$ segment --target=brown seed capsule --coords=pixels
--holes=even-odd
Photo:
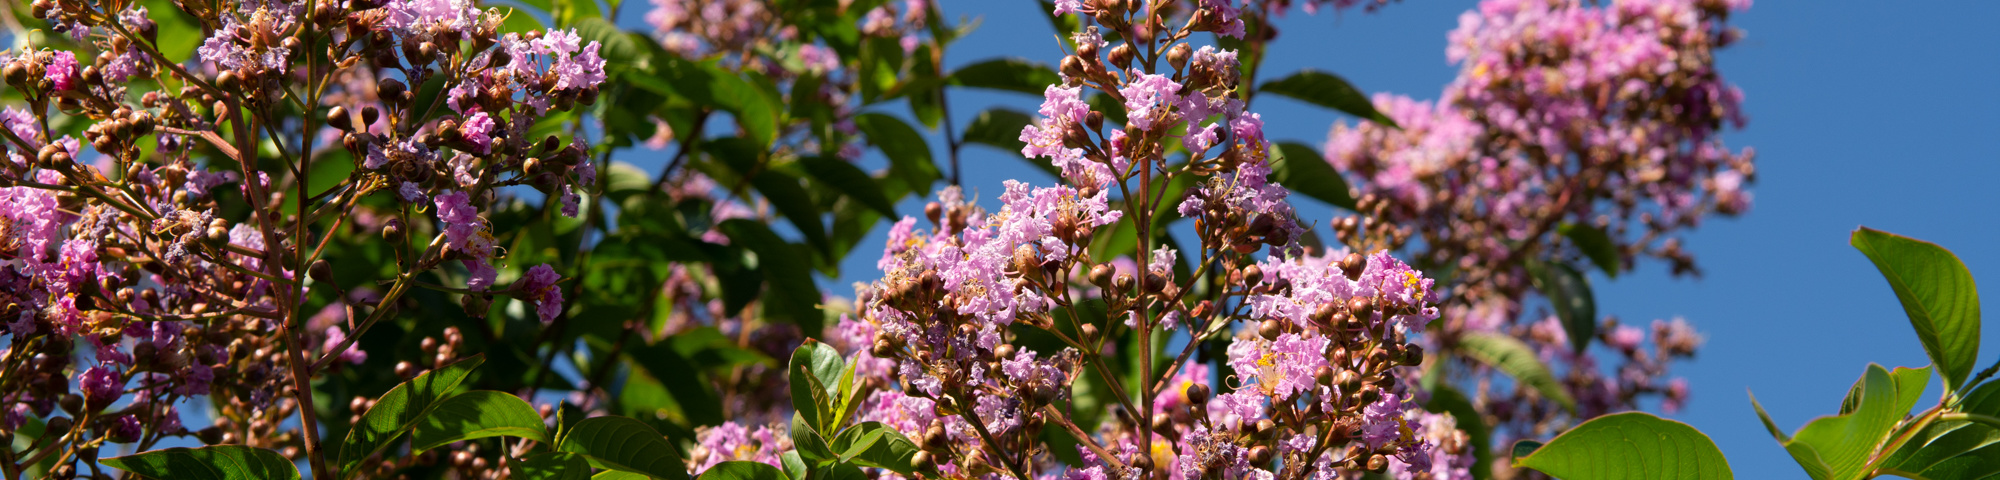
[[[1268,464],[1272,459],[1272,450],[1267,446],[1259,445],[1251,449],[1250,454],[1250,462],[1254,465],[1261,465]]]
[[[1061,72],[1070,79],[1080,79],[1084,78],[1085,69],[1083,60],[1074,54],[1064,57],[1060,64]]]
[[[1335,376],[1334,371],[1330,366],[1321,365],[1315,372],[1315,379],[1319,384],[1331,386],[1334,382]]]
[[[375,106],[367,106],[362,108],[362,114],[363,128],[374,125],[380,119],[380,112]]]
[[[1128,44],[1120,44],[1112,49],[1109,53],[1108,57],[1111,64],[1121,70],[1124,70],[1129,68],[1136,55],[1136,50]]]
[[[1362,296],[1350,298],[1348,304],[1348,308],[1350,313],[1356,316],[1361,315],[1373,309],[1374,303],[1372,297]]]
[[[1153,469],[1153,463],[1150,457],[1143,452],[1133,455],[1129,466],[1145,471],[1149,471]]]
[[[1383,472],[1387,467],[1387,459],[1384,455],[1378,454],[1370,456],[1367,462],[1367,470],[1375,472]]]
[[[877,339],[872,347],[871,354],[878,358],[895,358],[896,351],[894,345],[885,339]]]
[[[1115,276],[1113,280],[1113,289],[1119,292],[1128,292],[1132,291],[1134,283],[1134,278],[1131,274],[1121,273]]]
[[[1206,404],[1209,398],[1210,390],[1205,383],[1195,383],[1190,385],[1186,388],[1184,393],[1191,404]]]
[[[1080,326],[1080,332],[1082,337],[1082,341],[1089,342],[1096,338],[1099,330],[1097,326],[1093,324],[1085,324]]]
[[[1099,264],[1091,268],[1089,272],[1089,279],[1091,283],[1102,288],[1110,288],[1113,277],[1116,272],[1115,268],[1107,264]]]
[[[1358,253],[1350,253],[1341,261],[1340,266],[1343,271],[1350,280],[1358,279],[1365,268],[1367,263],[1366,258]]]
[[[1260,323],[1258,331],[1260,336],[1267,340],[1276,340],[1282,332],[1282,326],[1277,319],[1267,319]]]
[[[1260,283],[1264,277],[1260,267],[1253,264],[1242,269],[1243,280],[1246,285],[1254,285]]]
[[[384,78],[378,81],[377,90],[377,95],[381,98],[387,100],[396,100],[401,98],[407,87],[402,81],[392,78]]]
[[[1192,47],[1187,43],[1179,43],[1169,50],[1167,57],[1173,68],[1177,71],[1184,70],[1192,53]]]
[[[236,92],[241,91],[242,85],[241,77],[233,70],[225,70],[219,74],[216,80],[217,86],[226,91]]]
[[[399,243],[403,241],[403,226],[400,220],[392,218],[384,226],[382,232],[383,238],[387,241],[394,243]]]
[[[1406,366],[1417,366],[1422,364],[1424,356],[1423,348],[1419,345],[1414,344],[1410,344],[1405,346],[1402,352],[1402,364]]]
[[[330,265],[325,259],[320,259],[314,261],[309,268],[309,275],[317,282],[332,282],[332,274]]]
[[[1351,392],[1360,386],[1360,378],[1356,373],[1350,370],[1343,370],[1334,376],[1334,383],[1340,387],[1343,392]]]
[[[328,113],[326,117],[326,121],[328,125],[343,131],[350,131],[353,129],[352,118],[348,110],[343,106],[334,106]]]
[[[917,471],[922,472],[926,472],[936,468],[929,453],[924,451],[918,451],[911,456],[911,466]]]

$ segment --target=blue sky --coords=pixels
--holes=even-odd
[[[1702,279],[1671,279],[1663,264],[1645,263],[1616,281],[1593,277],[1601,312],[1638,322],[1684,315],[1709,336],[1697,360],[1676,367],[1693,385],[1690,406],[1672,417],[1712,434],[1740,478],[1804,478],[1804,474],[1760,426],[1744,392],[1753,389],[1780,427],[1795,430],[1815,416],[1834,413],[1845,391],[1871,361],[1890,366],[1920,366],[1928,363],[1893,294],[1866,258],[1847,245],[1847,234],[1860,224],[1925,239],[1955,250],[1983,284],[1984,298],[2000,298],[2000,190],[1988,186],[2000,173],[2000,46],[1989,23],[2000,16],[2000,2],[1929,2],[1919,7],[1855,1],[1766,1],[1731,19],[1749,37],[1719,54],[1719,69],[1746,92],[1750,126],[1727,136],[1728,144],[1757,148],[1759,168],[1754,209],[1740,219],[1713,219],[1687,238],[1706,274]],[[1279,23],[1281,36],[1263,73],[1269,79],[1307,66],[1340,73],[1361,88],[1433,99],[1457,71],[1444,60],[1445,35],[1474,1],[1408,0],[1374,13],[1292,15]],[[980,17],[983,26],[949,50],[945,65],[955,67],[997,56],[1023,57],[1052,64],[1060,56],[1050,29],[1033,1],[942,1],[947,17]],[[1272,138],[1319,144],[1339,114],[1272,96],[1257,103]],[[1006,178],[1053,182],[1011,153],[971,146],[964,153],[967,188],[990,200]],[[952,113],[962,129],[978,111],[999,104],[1031,112],[1040,99],[1022,95],[958,90],[951,97]],[[879,231],[849,261],[841,281],[825,283],[830,293],[847,294],[848,282],[869,280]],[[1981,369],[2000,356],[2000,325],[1985,329]],[[1307,219],[1323,225],[1332,210],[1312,203],[1301,208]],[[901,211],[920,212],[919,202],[907,201]],[[1936,401],[1935,381],[1923,405]],[[943,141],[932,137],[942,159]]]

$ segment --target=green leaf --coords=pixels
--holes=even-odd
[[[731,219],[723,222],[717,227],[733,241],[747,247],[757,255],[759,268],[763,271],[770,288],[763,294],[764,315],[798,325],[804,332],[819,332],[823,327],[824,319],[819,309],[820,294],[813,280],[809,257],[801,252],[799,247],[780,238],[763,223],[748,219]]]
[[[453,442],[504,435],[534,440],[545,443],[549,440],[545,423],[535,408],[520,398],[505,392],[483,390],[467,392],[450,398],[441,403],[416,426],[412,439],[412,452],[420,452]]]
[[[1528,345],[1513,337],[1494,333],[1478,332],[1468,334],[1460,340],[1460,347],[1466,356],[1503,372],[1514,378],[1517,384],[1528,386],[1572,412],[1575,408],[1575,402],[1563,386],[1539,359]]]
[[[823,253],[831,255],[831,247],[820,211],[814,204],[798,178],[790,174],[774,170],[764,170],[753,174],[752,183],[755,187],[775,209],[793,224],[805,238],[807,242]]]
[[[1271,180],[1299,193],[1341,208],[1352,210],[1356,208],[1355,200],[1346,181],[1319,152],[1311,147],[1293,142],[1278,143],[1273,149],[1271,163]]]
[[[882,468],[907,476],[916,471],[912,461],[919,448],[914,442],[893,428],[878,422],[864,422],[844,431],[836,441],[835,448],[840,451],[839,461],[867,467]]]
[[[1611,278],[1616,278],[1622,265],[1616,245],[1605,230],[1597,227],[1564,222],[1558,228],[1558,233],[1571,240],[1579,250]]]
[[[592,469],[587,459],[582,455],[563,452],[545,452],[528,457],[511,465],[514,477],[526,480],[586,480],[592,478]]]
[[[812,178],[831,187],[845,195],[887,217],[894,218],[898,217],[891,201],[884,193],[882,188],[876,180],[850,162],[836,158],[822,157],[805,157],[798,160],[799,164]]]
[[[823,436],[807,421],[802,413],[796,411],[790,424],[791,428],[789,434],[793,440],[797,450],[806,461],[816,463],[834,460],[836,455]]]
[[[950,75],[947,81],[949,85],[1010,91],[1041,96],[1047,87],[1060,83],[1060,76],[1048,66],[1039,63],[1017,58],[1005,58],[984,61],[962,67]]]
[[[558,439],[557,451],[581,454],[594,466],[648,475],[664,480],[684,480],[688,478],[682,458],[672,445],[654,429],[642,422],[630,418],[615,416],[602,416],[583,419]]]
[[[1871,455],[1886,438],[1896,423],[1904,417],[1907,410],[1895,410],[1901,404],[1895,381],[1887,369],[1871,363],[1862,377],[1859,404],[1848,414],[1816,418],[1791,436],[1791,440],[1780,442],[1816,480],[1851,480],[1866,477],[1875,467],[1869,464]]]
[[[853,121],[865,134],[869,143],[880,148],[891,163],[891,170],[904,180],[909,191],[918,192],[928,192],[932,183],[941,178],[928,144],[918,132],[900,119],[880,113],[865,113],[856,116]]]
[[[347,475],[353,474],[364,460],[388,445],[403,433],[412,429],[427,417],[470,372],[484,361],[484,355],[480,354],[420,375],[395,387],[378,399],[353,427],[342,444],[339,458],[340,471]]]
[[[1531,440],[1520,440],[1515,443],[1510,452],[1512,457],[1516,459],[1527,457],[1546,444],[1542,442]]]
[[[1488,478],[1491,474],[1491,432],[1479,412],[1467,397],[1448,384],[1439,383],[1426,388],[1430,393],[1430,399],[1425,405],[1426,410],[1438,413],[1448,413],[1453,417],[1458,429],[1465,431],[1475,458],[1471,471],[1475,478]],[[1431,376],[1426,374],[1425,379],[1429,380]]]
[[[735,73],[708,62],[694,62],[669,56],[664,58],[653,58],[651,78],[664,80],[663,84],[672,87],[661,93],[682,97],[700,106],[717,108],[731,113],[753,143],[761,147],[769,146],[778,134],[782,105],[759,86]],[[654,82],[633,82],[643,88],[659,88]]]
[[[590,480],[653,480],[652,477],[640,474],[614,470],[607,470],[598,473],[592,476]]]
[[[600,55],[605,60],[608,69],[619,70],[641,65],[648,59],[643,56],[646,52],[625,32],[604,18],[589,17],[578,19],[571,24],[579,38],[586,43],[594,41],[601,44]],[[575,3],[595,5],[595,0],[575,0]]]
[[[1753,392],[1749,396],[1754,408],[1762,423],[1770,434],[1778,441],[1782,444],[1790,442],[1790,437],[1780,429],[1770,417],[1766,411],[1756,399]]]
[[[795,350],[787,366],[794,409],[798,411],[817,432],[835,431],[837,419],[833,418],[840,408],[836,403],[841,396],[839,391],[840,377],[846,363],[837,350],[828,345],[809,338]]]
[[[1530,261],[1526,265],[1536,288],[1546,296],[1557,316],[1562,322],[1574,352],[1581,354],[1595,338],[1597,325],[1594,296],[1585,276],[1565,263]]]
[[[1964,383],[1975,366],[1978,355],[1981,318],[1976,286],[1970,272],[1953,253],[1935,244],[1864,227],[1853,232],[1849,243],[1868,257],[1882,273],[1901,303],[1922,345],[1945,382],[1945,395],[1950,396],[1968,387]]]
[[[1917,403],[1928,384],[1931,372],[1931,367],[1918,368],[1896,367],[1890,372],[1896,388],[1898,401],[1895,411],[1908,412]],[[1864,380],[1858,380],[1851,388],[1840,409],[1840,414],[1849,414],[1860,406],[1860,401],[1864,393]]]
[[[1987,425],[1961,420],[1933,421],[1882,462],[1882,467],[1910,473],[1929,479],[1992,478],[2000,473],[2000,430]]]
[[[807,480],[810,474],[810,470],[800,455],[797,449],[783,452],[780,457],[782,468],[788,480]]]
[[[262,480],[297,479],[302,477],[292,462],[276,451],[239,445],[218,445],[191,449],[180,447],[154,450],[132,455],[100,459],[102,464],[145,477],[166,480]]]
[[[1034,121],[1029,114],[1006,108],[994,108],[980,112],[966,128],[961,138],[968,144],[981,144],[997,148],[1011,154],[1019,154],[1026,145],[1019,139],[1022,131]]]
[[[775,467],[764,463],[752,461],[730,461],[717,464],[700,474],[698,480],[788,480],[784,472]]]
[[[1374,123],[1400,128],[1395,122],[1376,110],[1367,96],[1338,75],[1310,69],[1305,69],[1287,77],[1267,82],[1258,87],[1259,91],[1293,98],[1323,107],[1334,109]]]
[[[1734,479],[1727,460],[1709,437],[1688,425],[1641,412],[1628,412],[1598,417],[1585,422],[1522,456],[1520,446],[1516,447],[1515,466],[1529,468],[1560,478],[1585,479],[1592,478],[1615,479],[1680,479],[1723,480]]]

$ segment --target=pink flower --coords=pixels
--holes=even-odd
[[[523,296],[535,304],[537,314],[543,323],[550,323],[562,312],[563,297],[558,282],[561,277],[548,264],[544,263],[531,268],[522,279],[519,288]]]

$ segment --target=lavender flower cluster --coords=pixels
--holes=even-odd
[[[829,332],[830,343],[854,355],[856,382],[871,385],[857,419],[890,425],[922,446],[915,463],[950,478],[1089,479],[1128,478],[1189,479],[1345,478],[1363,471],[1390,472],[1400,478],[1470,478],[1471,445],[1450,416],[1424,412],[1418,378],[1426,356],[1416,336],[1441,315],[1437,283],[1386,252],[1310,249],[1299,243],[1306,231],[1287,201],[1288,191],[1273,181],[1262,117],[1245,109],[1236,51],[1186,42],[1198,31],[1240,36],[1244,25],[1230,2],[1198,2],[1187,12],[1106,0],[1056,3],[1056,13],[1086,16],[1099,24],[1074,33],[1058,84],[1047,87],[1037,121],[1020,132],[1024,156],[1051,161],[1065,183],[1044,187],[1008,180],[997,210],[988,212],[949,186],[926,206],[924,218],[906,217],[894,225],[877,266],[884,277],[858,289],[852,308]],[[751,460],[777,465],[786,442],[775,429],[732,422],[698,434],[696,474],[720,460]],[[1072,389],[1094,382],[1111,390],[1113,414],[1090,432],[1078,423]],[[1192,220],[1201,243],[1186,254],[1161,242],[1155,216],[1176,214]],[[1049,428],[1076,439],[1082,464],[1062,465],[1043,438]],[[1089,95],[1107,95],[1126,120],[1117,126],[1087,100]],[[1192,357],[1210,340],[1228,345],[1218,366]],[[1111,240],[1131,242],[1132,258],[1095,258]],[[1142,370],[1134,384],[1109,367],[1121,355]],[[1023,342],[1028,330],[1060,340],[1053,348]],[[1165,345],[1168,334],[1191,338],[1176,353]],[[1174,178],[1194,180],[1185,193],[1167,191]],[[1115,240],[1120,227],[1137,230],[1137,240]],[[1105,41],[1106,28],[1125,41]]]
[[[1637,407],[1641,396],[1659,395],[1671,411],[1687,398],[1686,382],[1666,379],[1671,360],[1690,357],[1701,340],[1683,320],[1656,323],[1651,353],[1641,345],[1648,334],[1610,319],[1599,340],[1619,355],[1613,376],[1601,371],[1593,352],[1573,353],[1561,323],[1546,312],[1517,325],[1534,290],[1527,262],[1544,258],[1589,258],[1568,229],[1595,229],[1609,238],[1613,273],[1643,256],[1665,259],[1676,274],[1699,273],[1679,237],[1711,214],[1736,215],[1751,207],[1749,184],[1755,177],[1754,150],[1731,150],[1719,137],[1726,127],[1743,127],[1742,94],[1716,70],[1715,52],[1743,36],[1726,24],[1730,14],[1749,7],[1749,0],[1627,0],[1604,3],[1561,0],[1487,0],[1460,18],[1459,27],[1449,34],[1448,58],[1462,69],[1434,103],[1378,93],[1373,104],[1399,127],[1366,122],[1333,125],[1326,147],[1327,160],[1359,184],[1362,214],[1334,223],[1343,243],[1414,249],[1418,262],[1459,271],[1440,336],[1448,340],[1466,332],[1507,331],[1540,347],[1546,362],[1570,366],[1567,384],[1577,398],[1580,418]],[[1491,391],[1482,383],[1481,404],[1523,436],[1547,433],[1556,409],[1524,391]]]
[[[593,103],[607,75],[599,44],[568,30],[501,32],[505,13],[460,0],[176,2],[182,12],[212,27],[192,59],[165,56],[159,24],[134,3],[36,0],[31,12],[66,34],[65,43],[0,52],[5,83],[25,100],[0,112],[0,270],[0,431],[13,432],[31,417],[43,421],[44,441],[7,457],[9,468],[55,458],[55,476],[76,474],[73,462],[106,443],[134,443],[139,451],[176,435],[274,448],[296,458],[317,448],[309,381],[369,357],[354,342],[410,288],[433,288],[461,295],[471,315],[484,315],[494,295],[511,295],[529,304],[543,323],[563,315],[561,276],[549,265],[513,265],[520,278],[507,288],[497,284],[505,256],[484,213],[508,186],[537,188],[575,217],[580,192],[598,183],[589,145],[557,135],[531,135],[545,116]],[[323,253],[335,237],[368,239],[375,234],[397,246],[396,277],[341,287]],[[216,406],[216,424],[197,433],[181,427],[177,403],[204,396]],[[354,168],[337,182],[308,179],[324,165],[346,163]],[[424,273],[463,278],[464,288],[422,283],[416,275]],[[441,95],[419,98],[425,84],[443,84]]]

